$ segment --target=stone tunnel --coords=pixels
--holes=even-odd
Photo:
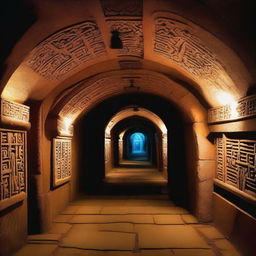
[[[129,255],[146,256],[252,256],[256,255],[256,75],[255,1],[234,0],[131,0],[127,1],[109,0],[54,0],[14,0],[2,1],[0,10],[2,30],[0,57],[0,86],[1,90],[0,123],[1,168],[0,177],[0,256],[75,256]]]

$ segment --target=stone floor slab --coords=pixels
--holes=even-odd
[[[57,245],[45,244],[28,244],[23,247],[17,252],[12,256],[48,256],[52,256],[54,251],[56,250],[58,246]]]
[[[185,225],[153,225],[135,224],[135,231],[138,232],[139,246],[141,248],[209,248],[209,246],[192,227]]]
[[[106,253],[102,251],[88,250],[81,249],[69,248],[57,248],[59,249],[55,252],[54,256],[104,256],[105,254]]]
[[[68,232],[71,227],[71,225],[66,223],[54,223],[48,233],[53,234],[64,234]]]
[[[216,255],[212,250],[208,249],[174,249],[172,250],[174,254],[173,256],[216,256]],[[232,256],[231,254],[230,256]]]
[[[186,215],[181,215],[181,217],[186,224],[194,224],[198,223],[198,221],[196,217],[195,216],[188,214],[184,214]]]
[[[74,224],[74,228],[75,227],[80,230],[91,231],[104,231],[117,232],[121,232],[130,233],[134,232],[134,225],[130,223],[109,223],[107,224]]]
[[[28,237],[28,241],[30,242],[37,241],[44,241],[42,242],[51,241],[56,242],[60,241],[62,235],[60,234],[51,234],[47,233],[47,234],[29,235]]]
[[[183,214],[188,213],[184,208],[173,206],[162,206],[164,207],[156,206],[157,207],[150,206],[147,206],[143,207],[130,207],[126,209],[127,213],[130,214],[167,214],[175,214],[175,215],[179,214]]]
[[[181,217],[180,215],[155,215],[154,218],[155,223],[158,224],[184,224],[184,222]]]
[[[153,216],[149,215],[76,215],[75,217],[74,215],[70,221],[70,223],[135,223],[149,224],[152,223],[153,225],[154,221]]]
[[[77,209],[76,214],[99,214],[102,208],[102,206],[81,206]]]
[[[197,228],[199,231],[209,239],[217,239],[224,238],[224,237],[215,227],[209,226],[211,227],[207,227]]]
[[[69,215],[76,214],[76,213],[80,206],[76,206],[70,205],[69,206],[65,208],[62,212],[63,215],[67,215],[65,214]]]
[[[133,250],[135,246],[135,234],[116,232],[105,232],[90,230],[85,230],[82,224],[80,225],[74,225],[68,233],[61,242],[61,247],[69,247],[85,249],[108,250]]]
[[[73,216],[74,215],[63,215],[59,214],[61,215],[56,216],[53,221],[53,222],[58,223],[69,223],[69,222]]]

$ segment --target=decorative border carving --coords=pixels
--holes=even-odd
[[[71,144],[72,142],[70,138],[54,138],[53,141],[53,186],[55,187],[64,183],[70,180],[71,178],[72,171],[71,166],[71,157],[72,153],[71,148]]]
[[[23,126],[26,128],[30,128],[29,117],[30,112],[30,108],[28,106],[18,103],[14,102],[1,98],[1,121],[2,123],[14,126],[16,125],[19,126]]]
[[[216,179],[221,181],[243,192],[252,196],[256,197],[256,140],[230,139],[223,135],[224,137],[216,139],[217,154],[217,158]]]
[[[113,0],[101,0],[101,4],[104,12],[104,15],[107,17],[118,16],[142,16],[143,12],[143,0],[131,0],[127,1]]]
[[[237,103],[235,110],[230,107],[232,106],[227,105],[217,108],[213,108],[208,111],[208,123],[215,123],[229,121],[237,120],[250,117],[256,116],[256,95],[251,96],[240,99]],[[236,116],[233,116],[234,111],[235,111],[235,115]]]
[[[26,131],[11,130],[5,129],[0,129],[1,164],[0,175],[0,211],[26,198],[27,186],[27,162],[26,135]]]
[[[142,58],[144,53],[143,33],[142,30],[142,20],[140,19],[109,19],[106,21],[111,30],[109,31],[118,31],[120,34],[120,38],[123,44],[123,48],[119,50],[118,51],[118,56],[130,56]]]
[[[26,63],[31,69],[47,79],[59,79],[68,73],[71,72],[86,62],[95,58],[106,55],[106,48],[99,29],[95,21],[85,21],[84,22],[64,29],[52,35],[37,46],[32,52],[28,58]]]

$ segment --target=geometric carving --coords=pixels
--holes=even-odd
[[[26,194],[27,171],[26,154],[26,132],[24,131],[0,129],[0,139],[1,153],[0,151],[1,158],[0,181],[0,210],[1,210],[19,201],[24,199]]]
[[[141,0],[131,0],[127,1],[113,0],[101,0],[102,7],[104,12],[104,14],[106,17],[117,16],[142,16],[143,12],[143,1]]]
[[[224,134],[223,137],[217,140],[217,147],[219,147],[217,151],[217,169],[216,178],[248,194],[252,195],[256,197],[256,140],[229,139]]]
[[[53,141],[53,186],[57,186],[66,182],[70,180],[72,171],[71,170],[71,153],[72,155],[71,148],[71,139],[67,138],[54,138]]]
[[[251,95],[253,96],[246,97],[239,100],[235,108],[235,113],[236,113],[235,117],[233,116],[234,110],[231,106],[227,105],[217,108],[213,108],[209,110],[208,111],[208,123],[214,123],[226,121],[236,120],[244,118],[252,117],[256,115],[256,95]]]
[[[218,82],[223,76],[221,73],[225,72],[216,57],[210,49],[206,47],[200,38],[196,35],[191,26],[190,26],[183,21],[180,21],[176,19],[167,18],[163,17],[159,17],[155,19],[155,29],[154,48],[154,52],[158,54],[168,58],[175,62],[191,74],[200,79],[205,79],[215,84],[215,85],[222,86]],[[226,83],[222,79],[221,83]]]
[[[216,173],[216,178],[222,181],[224,181],[224,158],[225,154],[223,142],[224,140],[221,136],[220,138],[216,138],[216,150],[217,150],[216,154],[217,158]]]
[[[77,68],[80,64],[106,54],[105,44],[104,43],[100,32],[95,22],[93,21],[84,21],[84,22],[64,29],[54,34],[45,40],[36,47],[34,49],[28,58],[27,65],[42,76],[48,79],[57,79]]]
[[[118,56],[131,56],[143,58],[143,41],[142,24],[142,20],[138,19],[134,20],[128,19],[109,19],[106,21],[110,28],[110,31],[118,31],[120,34],[120,38],[122,42],[123,46],[123,48],[118,50]]]
[[[1,122],[13,125],[18,124],[16,125],[30,126],[29,119],[29,107],[18,103],[6,100],[2,98],[1,101]]]

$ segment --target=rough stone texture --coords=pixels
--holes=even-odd
[[[170,225],[172,226],[166,225],[162,226],[146,225],[135,225],[135,229],[138,233],[139,239],[139,244],[140,248],[209,248],[209,246],[192,227],[181,225]]]

